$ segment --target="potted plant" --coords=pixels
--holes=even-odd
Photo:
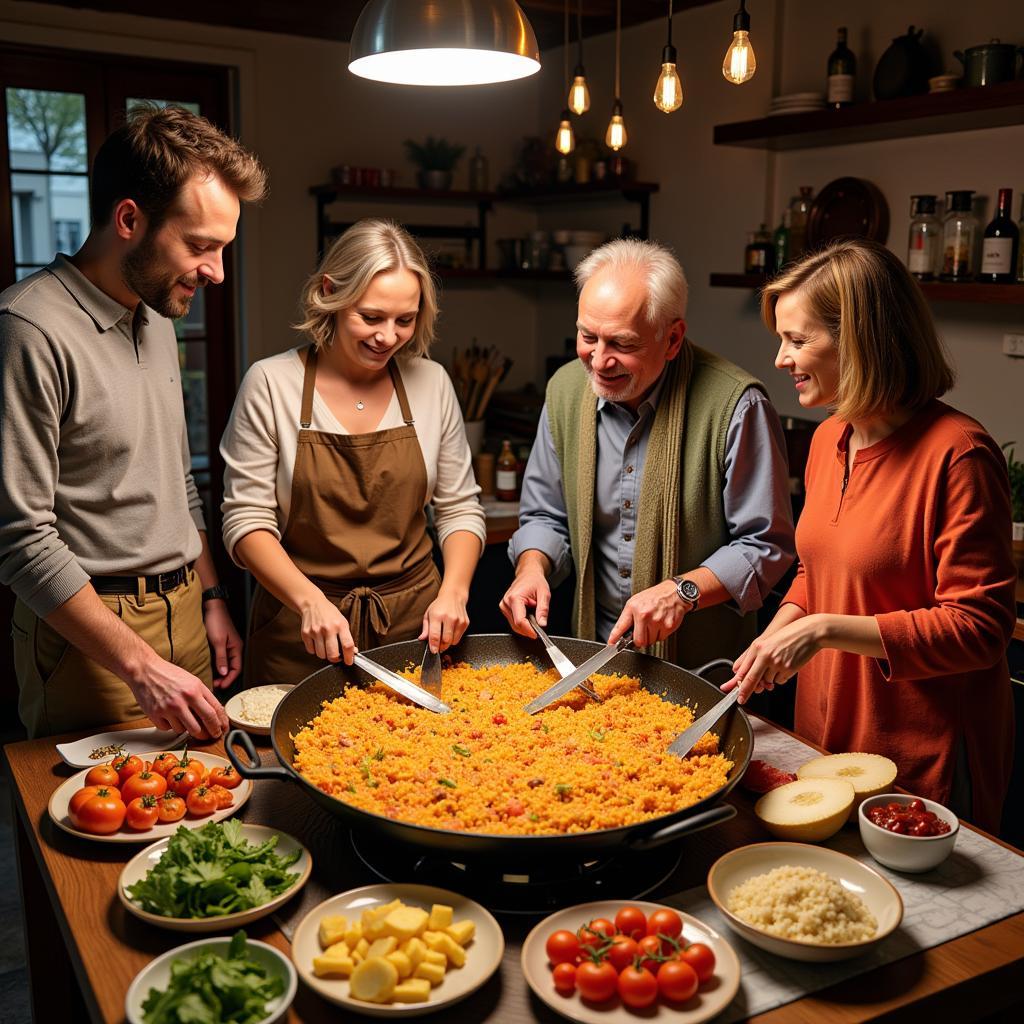
[[[405,140],[404,145],[411,161],[418,167],[417,180],[420,187],[425,189],[446,190],[451,188],[453,168],[465,150],[464,146],[451,144],[445,139],[428,136],[424,143],[418,143],[411,139]]]

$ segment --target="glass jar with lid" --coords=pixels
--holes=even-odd
[[[933,195],[916,195],[911,197],[911,221],[909,231],[907,265],[910,272],[919,280],[928,281],[934,278],[939,269],[939,257],[942,250],[942,226],[936,214],[937,197]]]
[[[947,211],[943,223],[943,255],[941,277],[944,281],[961,282],[972,280],[976,266],[976,242],[978,234],[978,223],[972,211],[974,190],[959,190],[946,193]]]

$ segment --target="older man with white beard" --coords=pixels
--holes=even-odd
[[[524,477],[519,526],[508,547],[517,572],[500,606],[515,631],[533,637],[526,615],[532,608],[546,625],[551,591],[575,567],[574,632],[582,638],[615,641],[632,629],[635,645],[689,666],[718,657],[736,657],[754,636],[754,612],[794,559],[794,541],[784,441],[780,422],[760,382],[734,364],[692,343],[686,336],[687,283],[681,267],[669,249],[650,241],[616,240],[594,251],[578,267],[577,361],[560,369],[549,382],[537,436]]]

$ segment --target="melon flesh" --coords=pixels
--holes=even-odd
[[[870,797],[891,791],[897,775],[897,765],[891,760],[883,756],[869,753],[845,753],[816,757],[796,770],[798,779],[817,778],[830,778],[846,780],[854,787],[856,798],[850,813],[852,820],[862,801]]]
[[[798,779],[764,794],[755,806],[755,814],[772,835],[780,839],[803,842],[818,842],[831,837],[843,826],[855,801],[854,787],[847,781],[826,778]]]

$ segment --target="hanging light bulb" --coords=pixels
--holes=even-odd
[[[615,71],[615,95],[612,114],[605,136],[605,144],[614,151],[618,151],[626,145],[628,137],[623,116],[623,105],[620,97],[621,33],[621,0],[616,0]]]
[[[670,113],[678,109],[682,105],[683,99],[682,88],[677,69],[677,50],[672,44],[672,6],[673,0],[669,0],[668,11],[668,39],[662,55],[662,67],[653,96],[654,102],[658,109],[666,113]]]
[[[749,38],[750,18],[749,14],[745,9],[745,0],[740,0],[740,7],[734,17],[733,38],[725,56],[722,68],[724,77],[734,84],[740,85],[751,79],[756,71],[756,58]]]
[[[590,94],[586,80],[583,62],[582,0],[578,0],[577,15],[578,61],[573,73],[573,80],[569,89],[567,107],[578,117],[590,109]]]
[[[575,147],[575,140],[574,133],[570,119],[570,111],[564,108],[556,136],[555,148],[561,155],[567,155],[573,151]]]
[[[622,101],[617,98],[613,105],[613,112],[605,136],[605,144],[614,151],[622,149],[628,141],[628,135],[624,121]]]

